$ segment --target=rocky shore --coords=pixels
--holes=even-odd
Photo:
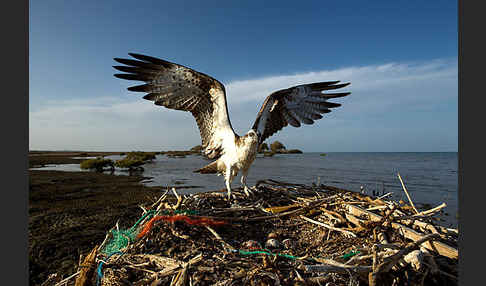
[[[121,227],[131,223],[138,216],[140,203],[156,199],[160,196],[161,188],[147,187],[140,183],[145,177],[139,175],[131,176],[119,176],[96,172],[74,172],[29,170],[29,226],[28,230],[29,244],[29,263],[30,285],[39,285],[46,280],[48,274],[56,272],[67,275],[75,270],[78,264],[80,255],[89,252],[94,245],[104,238],[107,230],[118,220]],[[32,152],[29,156],[29,167],[35,167],[51,164],[80,163],[84,159],[71,159],[75,157],[90,157],[120,154],[119,152]]]

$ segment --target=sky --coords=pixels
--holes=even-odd
[[[267,140],[268,144],[278,139],[291,149],[297,148],[307,152],[456,152],[458,147],[458,58],[457,1],[155,1],[30,1],[29,20],[29,150],[142,151],[185,150],[201,143],[196,123],[190,113],[166,109],[141,98],[144,94],[127,91],[127,87],[142,83],[115,78],[114,57],[128,57],[129,52],[142,53],[187,66],[216,78],[226,86],[229,116],[236,133],[242,135],[250,129],[265,98],[274,91],[299,84],[337,80],[352,83],[342,91],[351,91],[351,96],[334,100],[342,105],[313,124],[297,128],[288,126]]]

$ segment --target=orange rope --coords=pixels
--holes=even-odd
[[[176,215],[174,216],[156,216],[146,223],[141,232],[137,235],[137,239],[141,238],[151,230],[153,226],[156,221],[162,220],[170,222],[181,221],[181,220],[191,225],[206,225],[217,226],[222,225],[227,223],[224,221],[216,221],[209,218],[201,217],[203,218],[196,219],[192,219],[185,215]]]

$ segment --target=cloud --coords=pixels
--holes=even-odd
[[[339,142],[352,139],[354,134],[362,136],[363,130],[355,132],[379,121],[383,126],[383,139],[386,143],[387,136],[396,136],[395,132],[388,132],[394,126],[386,126],[388,119],[397,118],[403,115],[403,122],[407,122],[407,128],[426,126],[434,128],[431,124],[421,124],[412,119],[425,112],[430,112],[432,117],[439,118],[446,116],[442,110],[457,109],[457,59],[440,59],[426,62],[392,63],[377,65],[349,67],[332,70],[316,71],[286,75],[276,75],[226,83],[228,106],[232,123],[237,133],[246,132],[252,124],[258,110],[266,96],[277,90],[295,85],[313,82],[339,80],[352,83],[345,90],[353,92],[349,97],[334,100],[344,105],[326,116],[329,119],[316,122],[317,127],[287,128],[280,132],[275,139],[281,135],[297,148],[316,150],[318,142],[324,140],[339,149]],[[65,100],[48,101],[32,107],[29,113],[30,149],[127,150],[152,150],[183,149],[200,143],[199,134],[194,120],[189,113],[173,111],[160,107],[138,97],[111,97],[101,96],[97,98],[84,98]],[[457,132],[457,123],[450,132]],[[313,137],[304,143],[298,140]],[[381,132],[374,129],[373,134]],[[348,149],[353,147],[348,142]]]
[[[419,63],[389,63],[385,64],[359,67],[350,67],[333,70],[327,70],[289,75],[271,76],[263,78],[230,82],[226,86],[227,91],[230,96],[228,101],[236,104],[254,101],[263,101],[265,97],[274,91],[296,85],[314,82],[338,80],[352,84],[347,88],[355,94],[359,101],[375,103],[370,98],[359,95],[365,93],[376,92],[371,98],[381,97],[397,104],[418,97],[425,99],[437,99],[437,97],[454,97],[457,93],[440,94],[436,92],[428,95],[422,95],[417,88],[413,94],[398,98],[390,96],[405,89],[433,86],[439,83],[449,85],[457,85],[457,61],[452,59],[442,59]],[[437,86],[436,91],[442,91],[443,87]]]

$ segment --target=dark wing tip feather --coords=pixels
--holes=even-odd
[[[154,57],[140,54],[136,53],[127,53],[131,56],[139,60],[155,64],[159,64],[165,67],[169,67],[173,65],[173,63],[163,60],[159,58]]]
[[[149,90],[150,85],[146,84],[141,85],[135,86],[134,86],[126,88],[130,91],[141,92],[145,92]]]
[[[327,101],[321,104],[322,105],[329,108],[334,108],[342,106],[340,103],[329,102]]]
[[[111,66],[114,68],[118,70],[122,71],[123,68],[125,68],[125,66]]]
[[[145,81],[151,80],[150,79],[150,77],[146,76],[145,76],[142,74],[114,74],[115,77],[127,80]]]
[[[135,65],[132,63],[136,61],[133,60],[121,58],[114,58],[115,61],[126,65],[131,65],[129,66]]]
[[[304,84],[307,86],[313,89],[315,89],[328,88],[328,87],[336,84],[340,82],[339,80],[337,81],[318,82],[309,84]]]
[[[327,98],[338,98],[347,96],[352,93],[350,92],[345,92],[341,93],[323,93],[322,95]]]
[[[340,88],[343,87],[347,86],[352,83],[348,82],[348,83],[344,83],[339,85]]]
[[[153,93],[148,93],[147,95],[143,96],[143,99],[154,101],[155,101],[158,95],[159,94]]]
[[[320,91],[337,89],[345,87],[349,85],[350,83],[346,83],[336,84],[340,82],[341,81],[333,81],[331,82],[323,82],[308,84],[307,86],[311,88],[312,90],[316,91]]]
[[[114,60],[120,63],[131,66],[139,66],[137,65],[142,64],[145,62],[142,62],[130,59],[120,58],[114,58]]]
[[[129,66],[113,66],[113,68],[115,68],[117,70],[124,72],[131,73],[135,73],[140,72],[137,69],[137,68]]]
[[[119,78],[124,79],[124,76],[123,78],[124,74],[114,74],[115,77]]]

